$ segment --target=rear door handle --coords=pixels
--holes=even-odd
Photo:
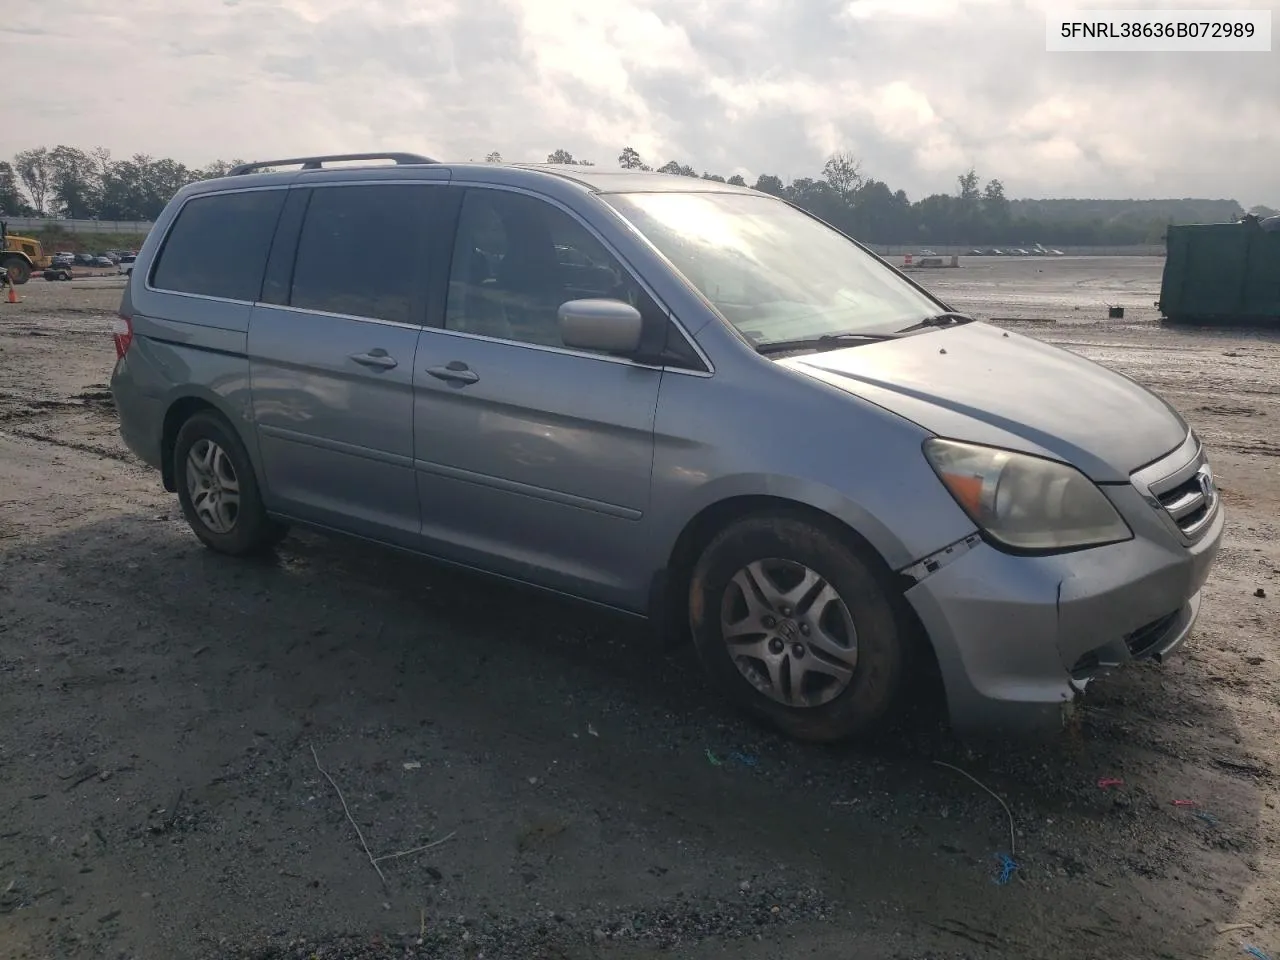
[[[351,354],[350,359],[364,366],[386,369],[391,369],[398,365],[397,361],[381,348],[376,348],[367,353]]]
[[[477,382],[479,378],[478,374],[467,366],[464,362],[455,360],[444,366],[427,368],[425,372],[438,379],[461,384],[468,384]]]

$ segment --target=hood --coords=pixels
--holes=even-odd
[[[1065,350],[978,321],[901,338],[779,360],[779,364],[816,378],[899,415],[942,437],[1002,447],[1065,460],[1097,482],[1127,482],[1130,473],[1177,448],[1187,436],[1186,422],[1163,400],[1122,375]]]

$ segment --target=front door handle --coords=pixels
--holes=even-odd
[[[398,365],[397,361],[381,348],[376,348],[367,353],[359,353],[350,355],[350,359],[364,366],[386,369],[391,369]]]
[[[479,379],[478,374],[467,366],[464,362],[455,360],[444,366],[427,368],[426,372],[437,379],[462,384],[476,383]]]

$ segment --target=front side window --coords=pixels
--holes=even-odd
[[[280,189],[221,194],[197,197],[185,203],[165,241],[152,276],[152,286],[161,290],[247,301],[258,300],[267,258],[286,191]]]
[[[447,329],[540,345],[563,346],[557,313],[562,303],[586,297],[626,300],[647,316],[658,314],[656,305],[598,240],[570,215],[540,199],[507,191],[473,188],[464,197],[453,256],[445,323]]]
[[[421,272],[425,246],[423,242],[428,225],[430,187],[395,184],[362,184],[348,186],[315,188],[311,195],[298,243],[289,303],[294,307],[343,315],[409,323],[418,322],[414,315],[414,289]]]
[[[758,345],[814,338],[829,334],[852,333],[889,334],[938,313],[942,307],[894,273],[885,263],[825,225],[775,198],[747,194],[657,192],[609,195],[603,198],[655,245],[731,324]]]

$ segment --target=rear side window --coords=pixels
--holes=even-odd
[[[422,271],[431,187],[411,185],[373,184],[314,189],[297,246],[290,303],[294,307],[344,315],[418,324],[413,297]]]
[[[184,205],[166,239],[152,276],[152,286],[162,290],[248,301],[258,300],[268,253],[286,190],[264,190],[197,197]]]

